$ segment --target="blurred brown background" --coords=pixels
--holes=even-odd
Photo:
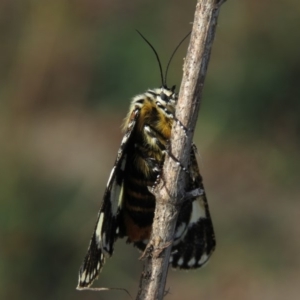
[[[121,137],[120,127],[132,97],[150,87],[160,86],[160,77],[153,53],[134,30],[139,29],[153,44],[159,53],[164,66],[174,48],[190,29],[196,1],[53,0],[49,1],[19,0],[0,0],[0,277],[0,299],[129,299],[125,293],[118,291],[97,293],[76,291],[78,269],[86,252],[109,173],[114,161]],[[265,0],[238,1],[230,0],[222,8],[208,74],[195,140],[201,156],[201,166],[217,237],[217,249],[209,264],[204,269],[188,272],[170,270],[167,285],[171,292],[165,299],[231,299],[300,299],[300,207],[299,198],[300,90],[299,86],[300,70],[300,3],[296,0],[277,1]],[[96,286],[125,287],[134,296],[137,290],[141,268],[138,251],[119,240],[113,259],[108,260]],[[179,49],[170,69],[167,83],[180,85],[183,58],[186,52],[187,42]]]

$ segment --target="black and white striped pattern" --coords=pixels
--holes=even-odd
[[[118,236],[120,228],[119,227],[119,217],[122,206],[122,197],[124,170],[124,166],[126,162],[126,146],[135,126],[139,113],[139,109],[137,108],[131,112],[127,129],[121,143],[114,166],[110,174],[104,196],[103,202],[99,212],[98,217],[93,235],[91,239],[87,254],[81,267],[79,272],[78,289],[89,287],[98,276],[105,262],[105,256],[111,256],[113,253],[113,249],[114,243]]]

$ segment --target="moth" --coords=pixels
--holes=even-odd
[[[89,246],[88,251],[79,272],[78,289],[90,287],[99,274],[105,262],[105,259],[113,254],[115,241],[119,238],[127,237],[127,243],[133,243],[139,250],[144,251],[150,238],[156,200],[154,195],[148,190],[153,186],[160,175],[165,157],[168,153],[168,141],[170,137],[172,125],[176,121],[175,114],[176,104],[178,97],[175,91],[175,86],[169,89],[166,85],[167,71],[171,60],[177,49],[183,41],[176,48],[169,61],[164,78],[160,61],[156,51],[143,35],[139,33],[154,51],[159,64],[162,81],[162,87],[148,90],[144,93],[134,97],[131,103],[130,108],[123,127],[124,133],[115,163],[109,177],[94,231]],[[170,263],[173,268],[184,269],[191,269],[198,268],[207,262],[215,248],[215,237],[205,192],[196,157],[195,147],[192,147],[187,172],[188,179],[186,190],[202,189],[203,193],[189,201],[185,201],[181,206],[175,231],[170,259]]]

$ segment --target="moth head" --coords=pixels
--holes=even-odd
[[[177,99],[177,93],[176,95],[175,90],[176,86],[174,84],[171,89],[165,86],[162,86],[160,89],[160,93],[159,91],[158,96],[162,102],[169,103],[175,103]]]

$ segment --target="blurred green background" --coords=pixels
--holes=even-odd
[[[172,50],[190,29],[196,1],[53,0],[49,1],[27,0],[0,0],[0,277],[0,299],[129,299],[125,293],[118,291],[96,293],[76,291],[78,269],[86,252],[108,176],[121,140],[120,126],[129,106],[130,99],[148,88],[160,86],[158,67],[152,52],[134,30],[139,29],[155,46],[165,67]],[[170,293],[165,299],[231,299],[299,299],[300,291],[300,175],[300,120],[300,50],[300,4],[298,0],[275,1],[267,0],[229,1],[222,7],[195,138],[201,157],[200,164],[205,183],[217,238],[217,249],[209,264],[201,270],[187,272],[170,270],[167,283]],[[135,297],[141,269],[138,250],[118,240],[113,258],[109,260],[95,285],[106,287],[125,287]],[[169,85],[180,84],[183,60],[188,42],[180,48],[172,63],[168,78]]]

